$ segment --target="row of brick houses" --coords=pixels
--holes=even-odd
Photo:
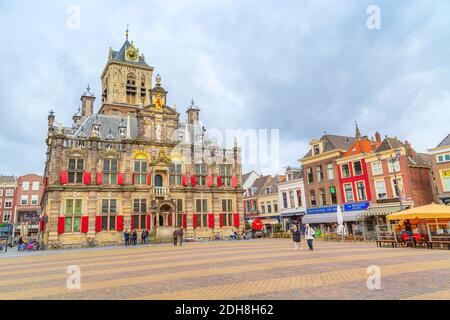
[[[25,235],[38,233],[39,229],[39,223],[40,207],[44,186],[43,177],[35,174],[30,174],[19,177],[11,176],[0,176],[0,223],[11,223],[15,225],[15,234],[20,234]]]
[[[244,211],[247,223],[247,227],[250,228],[255,219],[259,219],[268,233],[274,232],[277,226],[282,230],[287,230],[290,224],[294,223],[297,224],[301,221],[301,217],[305,215],[306,211],[305,204],[306,204],[302,170],[300,168],[286,167],[283,175],[278,175],[274,176],[268,175],[264,176],[260,175],[250,183],[245,184],[246,186],[243,199],[244,203]],[[246,174],[243,181],[246,182],[245,178],[250,176]]]
[[[450,134],[436,147],[428,150],[428,153],[417,153],[408,141],[401,141],[395,137],[382,136],[378,131],[372,137],[362,136],[357,124],[354,137],[327,134],[310,142],[310,150],[299,161],[302,168],[294,169],[288,167],[284,177],[260,177],[244,192],[244,208],[247,220],[251,221],[257,218],[267,218],[267,203],[265,194],[273,179],[277,178],[276,191],[280,196],[276,206],[278,210],[270,214],[286,227],[287,223],[299,221],[310,224],[324,231],[334,231],[337,224],[337,212],[339,204],[343,212],[344,223],[351,234],[375,235],[377,228],[387,228],[389,223],[386,219],[386,215],[415,206],[422,206],[433,202],[450,203]],[[296,184],[294,178],[294,191],[297,190],[298,196],[285,189],[284,185],[289,185],[295,176],[292,171],[302,172]]]

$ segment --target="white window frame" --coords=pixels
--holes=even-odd
[[[356,181],[355,183],[357,199],[359,201],[367,201],[368,198],[366,184],[364,180],[359,180],[361,181]],[[361,199],[358,191],[359,190],[358,185],[359,184],[361,184],[361,182],[364,186],[365,199]]]
[[[14,194],[14,189],[8,188],[7,190],[6,188],[5,195],[7,197],[12,197]]]
[[[13,201],[13,199],[5,199],[5,201],[4,208],[7,209],[12,209]],[[12,204],[10,205],[12,206],[7,206],[8,203]]]
[[[327,175],[327,176],[328,181],[331,181],[335,179],[334,170],[334,168],[333,163],[328,163],[326,167]],[[331,176],[330,174],[331,171]]]
[[[382,162],[380,161],[374,161],[376,162],[372,162],[372,172],[374,176],[381,175],[384,173],[383,170]],[[379,165],[379,173],[375,168],[376,164],[377,165]]]
[[[23,191],[29,191],[30,189],[30,182],[28,181],[23,181],[22,188]]]
[[[441,154],[436,156],[436,159],[437,163],[441,163],[450,162],[450,153],[446,154]],[[440,157],[442,157],[442,160],[440,160]]]
[[[376,180],[375,179],[374,184],[376,195],[377,200],[381,200],[389,198],[388,197],[386,186],[385,180],[383,179],[381,180]],[[384,193],[386,196],[383,198],[379,197],[378,187],[377,184],[379,182],[383,183]]]
[[[353,176],[358,177],[362,176],[363,174],[364,176],[364,169],[362,163],[362,161],[361,160],[357,160],[353,162],[352,161]],[[361,174],[356,175],[355,164],[357,162],[361,163],[360,164],[361,170]]]
[[[402,177],[397,177],[397,179],[394,177],[391,177],[390,182],[391,180],[391,185],[393,194],[393,198],[399,197],[398,198],[402,197],[403,191],[403,181]],[[398,193],[399,191],[399,195],[396,195],[396,191],[394,183],[395,180],[397,180],[397,185],[398,183],[399,188]]]
[[[10,210],[7,210],[3,211],[3,222],[6,223],[10,223],[11,221],[12,211]],[[6,216],[8,216],[8,219],[5,219]]]
[[[396,172],[400,172],[401,170],[400,162],[399,160],[395,160],[394,165],[390,159],[388,159],[388,163],[389,173],[393,173],[394,171],[394,166]]]
[[[346,202],[350,202],[350,201],[354,202],[355,201],[354,196],[354,191],[352,183],[346,183],[343,185],[344,189],[344,195]],[[348,199],[347,194],[346,186],[347,186],[350,185],[352,195],[352,199],[350,200]]]
[[[343,178],[350,178],[351,176],[350,165],[349,163],[345,163],[340,166],[341,172],[342,179]],[[348,166],[348,176],[344,176],[344,172],[343,169],[344,165]]]
[[[32,191],[38,191],[40,187],[40,182],[38,181],[33,181],[32,184]]]
[[[39,203],[39,196],[37,195],[32,195],[31,198],[31,205],[38,205]]]
[[[21,195],[20,201],[20,205],[28,205],[29,201],[29,196],[27,195]]]

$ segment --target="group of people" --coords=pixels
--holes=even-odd
[[[297,252],[298,249],[302,250],[303,249],[301,243],[302,234],[302,230],[300,226],[299,225],[295,225],[291,228],[292,238],[294,243],[294,247]],[[310,251],[313,251],[313,243],[315,235],[315,230],[308,224],[307,223],[304,227],[303,233],[308,245]]]
[[[33,236],[25,236],[19,235],[21,236],[16,236],[13,243],[17,244],[18,250],[19,251],[29,251],[40,250],[41,248],[37,240],[37,237]]]
[[[175,229],[173,233],[173,240],[174,246],[177,246],[178,244],[178,242],[181,247],[183,243],[183,239],[184,233],[182,228],[178,229]]]
[[[137,245],[138,241],[138,235],[136,230],[125,230],[124,233],[124,237],[125,245],[128,246],[133,245]],[[145,229],[145,230],[142,231],[141,236],[141,244],[148,244],[149,242],[149,231]]]

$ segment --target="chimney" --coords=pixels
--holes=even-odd
[[[405,147],[407,156],[413,158],[416,156],[416,153],[413,149],[411,145],[408,141],[405,141]]]
[[[375,140],[377,143],[381,143],[381,134],[377,131],[375,134]]]
[[[82,120],[86,119],[88,117],[93,114],[93,109],[95,98],[95,96],[90,92],[90,88],[88,84],[86,91],[82,96],[81,99],[82,102],[81,107],[81,112]]]

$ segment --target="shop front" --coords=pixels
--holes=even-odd
[[[281,213],[281,220],[283,231],[287,231],[290,230],[291,226],[296,225],[301,225],[303,224],[302,220],[306,213],[307,212],[303,211],[299,212]]]
[[[377,232],[384,231],[388,231],[390,224],[387,218],[388,215],[401,211],[401,205],[395,204],[391,205],[377,206],[373,205],[372,207],[361,214],[360,218],[364,237],[368,240],[375,240],[377,236]]]
[[[337,206],[332,206],[307,209],[307,214],[303,217],[302,222],[304,224],[308,224],[321,233],[336,233],[338,228]],[[342,205],[342,213],[345,230],[349,234],[358,234],[362,233],[362,228],[360,222],[361,213],[362,214],[370,208],[370,202],[359,202],[355,203],[350,203]]]

